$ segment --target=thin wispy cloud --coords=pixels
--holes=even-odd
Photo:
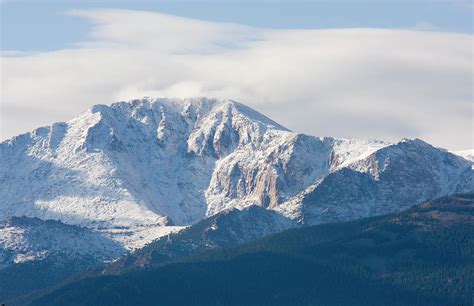
[[[257,28],[235,24],[208,22],[149,12],[117,10],[70,11],[75,16],[88,19],[92,25],[88,40],[78,44],[77,48],[3,58],[2,123],[2,139],[55,121],[69,119],[96,103],[106,103],[145,96],[206,96],[239,100],[264,113],[295,131],[321,136],[376,138],[395,140],[404,137],[420,137],[437,145],[456,149],[471,147],[472,99],[472,35],[408,30],[354,29],[322,30],[278,30]]]

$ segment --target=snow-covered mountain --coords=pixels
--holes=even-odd
[[[470,163],[444,150],[436,148],[420,140],[404,140],[398,143],[380,149],[367,157],[352,163],[346,167],[330,173],[303,199],[303,215],[306,222],[311,224],[332,221],[334,222],[395,212],[408,208],[413,203],[419,203],[425,199],[430,199],[442,195],[472,191],[474,187],[472,183],[473,172],[470,168]]]
[[[418,140],[405,140],[393,144],[381,141],[335,139],[328,137],[322,138],[294,133],[248,107],[230,100],[194,99],[144,99],[116,103],[109,106],[97,105],[69,122],[57,123],[0,143],[0,220],[16,215],[60,220],[65,223],[97,230],[128,248],[140,247],[145,243],[225,210],[258,205],[275,211],[288,218],[309,224],[357,218],[402,210],[413,203],[447,194],[473,190],[471,165],[468,161]]]
[[[100,234],[84,228],[64,224],[58,221],[49,220],[45,221],[37,218],[19,217],[14,217],[7,220],[0,222],[0,269],[10,265],[53,258],[58,265],[63,257],[69,260],[88,260],[91,264],[111,261],[125,254],[126,250],[118,243],[110,239],[105,238]]]

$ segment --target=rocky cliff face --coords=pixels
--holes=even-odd
[[[57,123],[0,143],[0,220],[14,216],[25,216],[60,220],[68,224],[79,225],[98,231],[128,248],[140,247],[145,243],[225,210],[256,205],[273,210],[288,218],[308,224],[350,219],[397,211],[405,208],[404,204],[452,193],[473,190],[471,164],[463,159],[418,140],[405,140],[395,144],[379,141],[321,138],[294,133],[240,103],[228,100],[192,99],[145,99],[107,105],[97,105],[69,122]]]

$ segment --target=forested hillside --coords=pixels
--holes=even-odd
[[[79,300],[82,305],[431,305],[471,305],[474,280],[474,194],[441,198],[421,204],[403,213],[348,222],[294,229],[234,248],[217,249],[198,254],[173,263],[165,264],[149,269],[110,276],[103,276],[72,283],[32,301],[31,305],[77,305]]]

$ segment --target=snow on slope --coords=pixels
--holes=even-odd
[[[320,182],[317,187],[307,194],[303,200],[303,208],[304,222],[310,224],[326,222],[335,222],[382,214],[393,213],[409,208],[411,204],[448,194],[470,192],[474,190],[472,182],[473,172],[470,168],[469,163],[445,150],[436,148],[418,139],[412,140],[404,139],[398,143],[379,149],[368,156],[352,163],[348,166],[331,173]]]
[[[0,268],[16,263],[16,264],[28,261],[42,260],[51,257],[59,258],[60,256],[69,260],[76,258],[85,258],[93,264],[94,261],[102,262],[112,260],[117,258],[125,253],[125,249],[113,240],[104,237],[98,233],[79,227],[67,225],[57,221],[44,221],[36,218],[18,217],[14,217],[0,223]]]
[[[474,170],[474,149],[470,149],[468,150],[452,151],[450,152],[456,155],[460,156],[469,161],[473,164],[472,167]]]
[[[58,219],[68,223],[101,230],[129,247],[139,246],[129,236],[141,232],[136,239],[145,242],[178,229],[167,225],[187,225],[203,219],[207,211],[205,193],[216,161],[240,145],[258,146],[267,129],[285,129],[262,115],[236,102],[198,99],[184,101],[168,99],[144,99],[116,103],[111,106],[97,105],[70,122],[58,123],[12,139],[1,144],[0,181],[5,188],[0,189],[0,194],[5,201],[0,207],[0,218],[4,219],[10,216],[27,216],[45,219]]]
[[[385,181],[383,168],[393,157],[380,158],[375,155],[387,147],[402,159],[440,150],[430,146],[419,145],[413,151],[402,142],[395,144],[378,141],[321,138],[294,133],[247,107],[231,100],[193,99],[144,99],[106,105],[96,105],[75,119],[65,123],[57,123],[14,138],[0,144],[0,198],[4,199],[0,207],[0,220],[13,216],[27,216],[45,219],[58,219],[68,224],[80,225],[100,231],[128,248],[136,248],[151,240],[225,210],[257,205],[277,211],[289,218],[303,220],[305,199],[322,185],[327,186],[333,175],[342,173],[346,170],[370,175],[374,181]],[[438,171],[437,167],[444,166],[444,159],[425,160],[424,166],[414,168],[431,179],[422,182],[436,186],[419,197],[433,197],[454,191],[462,180],[468,189],[471,176],[464,170],[470,166],[467,162],[448,153],[442,154],[449,154],[447,170]],[[368,199],[357,193],[359,181],[351,180],[353,194],[338,195],[343,198],[357,197],[353,207],[344,207],[337,214],[344,214],[348,217],[364,216],[390,210],[399,204],[383,198],[384,192],[382,187],[371,201],[380,203],[376,210],[361,202]],[[391,166],[398,180],[391,180],[384,188],[395,189],[400,182],[405,183],[407,176]],[[416,188],[406,190],[410,196],[429,186],[421,185]],[[314,222],[324,222],[325,218],[311,217]],[[339,186],[329,184],[335,191]],[[308,214],[313,216],[317,209]],[[318,203],[322,208],[326,203]]]
[[[350,139],[338,139],[334,141],[333,148],[333,153],[331,165],[332,165],[332,170],[336,170],[347,166],[362,159],[366,158],[376,151],[387,146],[391,145],[391,143],[378,140]]]

